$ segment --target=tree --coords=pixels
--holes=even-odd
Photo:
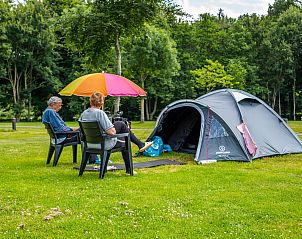
[[[235,78],[230,75],[224,70],[224,66],[219,63],[218,61],[206,60],[207,64],[201,69],[197,69],[192,71],[192,73],[195,77],[197,84],[196,88],[200,88],[203,89],[205,94],[206,93],[211,92],[211,91],[223,88],[233,88],[234,86],[234,79]]]
[[[268,13],[269,16],[272,17],[278,17],[289,9],[290,7],[294,6],[298,6],[302,3],[301,2],[300,0],[275,0],[273,4],[269,4]]]
[[[11,89],[6,79],[6,63],[8,59],[8,57],[11,53],[12,50],[10,44],[8,43],[6,31],[6,26],[8,21],[11,17],[11,8],[10,1],[1,1],[0,4],[0,58],[0,106],[2,110],[6,110],[9,106],[11,102],[11,98],[9,94],[6,93],[11,91]]]
[[[246,70],[246,77],[245,90],[260,97],[260,98],[265,99],[268,94],[267,84],[264,77],[262,69],[266,65],[266,56],[270,53],[264,43],[265,39],[270,28],[269,22],[267,18],[263,16],[259,16],[255,14],[249,15],[250,14],[245,14],[240,16],[236,22],[231,26],[231,39],[232,45],[231,49],[234,49],[235,55],[233,55],[233,58],[240,59],[240,63],[243,65]],[[236,50],[237,41],[239,46]],[[235,34],[232,36],[233,32]]]
[[[285,12],[279,17],[276,23],[276,28],[275,32],[280,39],[287,48],[287,52],[289,52],[288,48],[290,48],[292,59],[290,59],[292,63],[287,69],[294,72],[294,76],[292,78],[292,91],[293,113],[293,119],[296,120],[296,92],[297,80],[302,80],[300,75],[301,69],[302,58],[301,60],[302,50],[302,14],[301,9],[295,6],[292,6]]]
[[[196,29],[190,22],[181,21],[177,24],[175,24],[171,30],[171,35],[173,39],[176,43],[177,52],[178,52],[177,58],[180,65],[179,76],[173,78],[173,83],[176,85],[173,99],[193,98],[195,97],[194,86],[194,79],[190,73],[191,70],[199,68],[202,65],[199,60],[202,55],[203,58],[202,52],[200,52],[200,46],[198,37],[196,37]]]
[[[97,0],[88,4],[87,8],[84,6],[80,6],[76,9],[72,9],[67,16],[67,23],[66,27],[67,39],[79,49],[88,53],[95,62],[98,62],[101,56],[104,56],[113,46],[115,50],[116,64],[116,73],[121,76],[122,70],[121,47],[120,43],[121,37],[131,35],[139,29],[145,22],[150,20],[155,16],[160,3],[163,1],[159,0],[110,0]],[[115,112],[119,111],[119,98],[116,99]]]
[[[140,35],[133,38],[131,42],[127,45],[131,48],[127,51],[127,57],[128,69],[136,79],[138,79],[143,89],[146,89],[148,93],[146,105],[147,120],[152,119],[157,109],[158,99],[168,99],[172,97],[169,93],[169,87],[173,87],[172,85],[171,78],[176,75],[180,67],[177,61],[177,52],[175,47],[175,43],[165,31],[149,25],[146,25],[144,30],[142,30]],[[144,98],[141,99],[141,122],[144,122]],[[151,113],[150,102],[153,97],[154,101],[154,107]]]
[[[5,63],[7,59],[7,55],[8,57],[11,53],[11,47],[8,42],[6,32],[6,26],[7,22],[11,16],[11,8],[10,1],[1,1],[0,4],[0,16],[1,14],[0,21],[0,80],[5,74]]]
[[[227,74],[229,74],[233,79],[232,83],[232,87],[236,89],[241,89],[241,90],[245,89],[245,85],[246,81],[247,71],[241,61],[237,59],[231,59],[225,68]]]
[[[16,117],[19,118],[25,102],[23,97],[27,98],[28,114],[28,118],[30,118],[31,106],[31,92],[40,88],[49,82],[58,83],[52,76],[52,72],[55,68],[55,59],[56,55],[53,49],[55,42],[54,35],[49,26],[50,24],[50,17],[47,13],[47,9],[45,9],[43,3],[34,0],[32,1],[27,1],[26,5],[19,4],[14,8],[12,8],[12,17],[7,21],[6,28],[7,43],[10,47],[12,49],[6,61],[6,69],[7,79],[10,83],[12,88]]]
[[[291,50],[291,46],[278,36],[277,32],[279,31],[278,28],[272,27],[270,32],[267,38],[264,42],[267,48],[266,63],[261,68],[262,74],[267,83],[268,88],[271,93],[271,98],[268,97],[268,101],[273,109],[275,108],[277,99],[278,97],[278,112],[281,116],[282,111],[281,108],[281,90],[285,87],[286,79],[292,79],[294,76],[293,60],[293,56]]]

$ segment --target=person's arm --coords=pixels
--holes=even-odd
[[[116,133],[116,131],[114,127],[111,128],[106,130],[106,133],[109,135],[115,135]]]
[[[48,113],[49,114],[48,116],[49,122],[53,127],[55,131],[71,131],[74,130],[69,127],[65,125],[67,124],[62,120],[62,119],[55,111],[51,110],[49,110]]]
[[[112,123],[109,119],[107,115],[104,111],[100,110],[98,116],[100,124],[103,129],[108,135],[112,135],[116,134],[116,129],[115,129],[113,124]]]

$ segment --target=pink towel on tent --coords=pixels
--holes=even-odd
[[[244,140],[246,146],[250,154],[253,156],[256,154],[257,148],[257,147],[251,136],[249,131],[245,123],[243,123],[237,126],[238,130],[242,133]]]

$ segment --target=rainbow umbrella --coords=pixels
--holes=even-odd
[[[95,74],[90,74],[82,76],[76,79],[69,84],[63,89],[59,93],[60,95],[67,96],[75,95],[80,96],[89,96],[95,92],[101,92],[105,96],[146,96],[146,92],[137,85],[131,81],[124,77],[118,75],[106,73],[93,73]]]

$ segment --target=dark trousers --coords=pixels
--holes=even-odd
[[[130,137],[130,141],[137,145],[139,147],[137,148],[142,148],[145,144],[135,136],[123,121],[116,121],[113,123],[117,134],[122,133],[129,133]],[[128,153],[122,152],[123,158],[125,165],[126,169],[126,173],[130,173],[130,161]],[[124,146],[125,142],[120,142],[124,140],[125,139],[120,139],[119,138],[114,148]]]
[[[132,132],[123,121],[116,121],[113,123],[117,134],[122,133],[129,133],[130,137],[130,141],[138,146],[138,148],[142,148],[145,144],[132,133]],[[123,145],[123,142],[118,141],[115,147],[119,147]]]

